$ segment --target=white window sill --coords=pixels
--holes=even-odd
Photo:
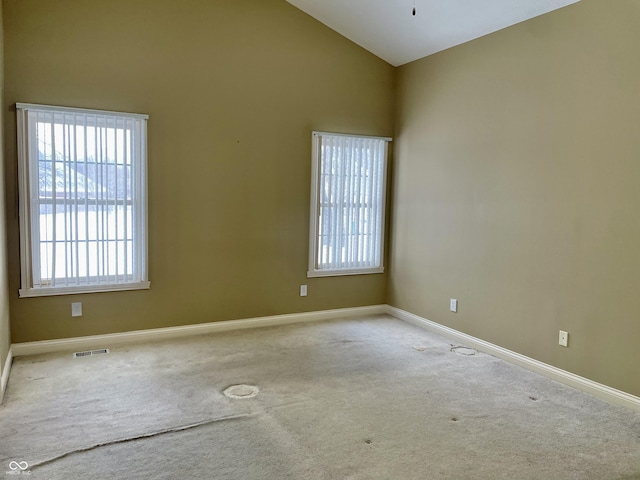
[[[69,287],[50,287],[23,289],[19,289],[19,297],[23,298],[62,295],[92,293],[119,291],[150,289],[150,282],[138,282],[136,283],[126,283],[122,284],[77,286]]]
[[[345,276],[350,275],[377,274],[384,273],[384,269],[382,266],[378,268],[363,269],[359,269],[331,270],[315,270],[307,272],[307,278],[318,277]]]

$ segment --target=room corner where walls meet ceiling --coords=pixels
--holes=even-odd
[[[351,0],[347,3],[342,0],[286,0],[291,4],[302,10],[327,26],[394,66],[399,66],[497,31],[538,16],[575,3],[580,0],[485,0],[481,2],[473,0]],[[416,15],[411,14],[415,4]]]

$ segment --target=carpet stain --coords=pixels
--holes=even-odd
[[[451,420],[453,422],[457,422],[458,420],[458,418],[456,417],[452,417]]]
[[[370,445],[373,443],[372,440],[368,439],[364,441],[365,444]]]
[[[529,396],[529,399],[533,401],[537,401],[538,399],[537,397],[533,396]]]

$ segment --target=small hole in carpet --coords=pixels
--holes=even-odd
[[[252,398],[256,396],[259,392],[259,388],[255,386],[251,385],[246,385],[243,384],[239,385],[233,385],[224,390],[223,394],[229,398],[234,399],[243,399]]]
[[[472,356],[477,354],[478,353],[475,349],[463,346],[454,346],[451,348],[451,352],[464,356]]]

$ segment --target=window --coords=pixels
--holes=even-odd
[[[309,277],[379,273],[383,272],[383,254],[387,145],[391,138],[369,137],[313,132],[310,239]]]
[[[147,276],[146,149],[146,115],[131,114],[16,103],[17,113],[21,245],[21,297],[149,288]]]

